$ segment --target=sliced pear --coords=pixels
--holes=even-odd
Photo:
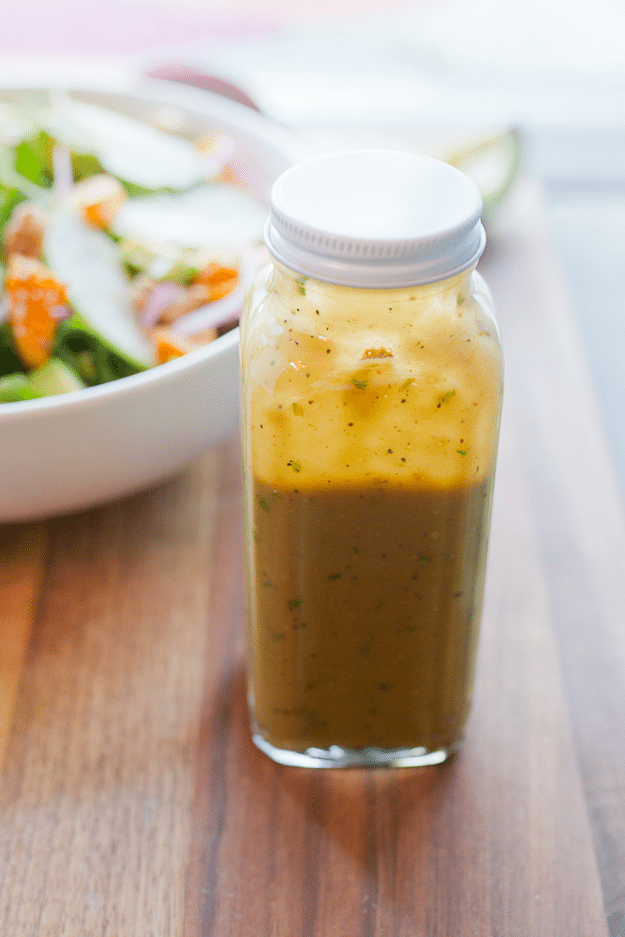
[[[14,146],[24,139],[36,129],[36,125],[28,115],[13,102],[0,101],[0,139],[3,145]]]
[[[33,399],[44,396],[44,393],[34,388],[31,384],[29,378],[26,374],[20,372],[16,372],[0,377],[0,403],[16,402]]]
[[[66,210],[55,214],[46,231],[44,242],[44,253],[48,266],[66,287],[69,300],[75,311],[111,349],[141,370],[156,364],[153,348],[138,326],[134,313],[129,282],[121,263],[116,246],[105,233],[88,225],[76,214]]]
[[[214,183],[181,193],[166,193],[135,197],[124,203],[114,221],[113,230],[116,235],[142,242],[147,240],[167,242],[183,247],[215,246],[235,249],[262,241],[267,210],[263,204],[247,192],[226,184]]]
[[[95,155],[104,169],[113,175],[142,188],[154,190],[187,188],[207,178],[207,161],[190,140],[161,130],[119,112],[62,95],[57,97],[50,109],[41,116],[43,126],[56,139],[78,153]]]

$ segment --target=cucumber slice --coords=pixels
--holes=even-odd
[[[43,396],[44,394],[31,386],[29,379],[24,373],[18,372],[0,377],[0,403],[17,402],[37,398]]]
[[[44,252],[47,264],[61,282],[65,284],[71,306],[97,335],[117,354],[139,370],[153,366],[156,362],[153,348],[137,324],[132,305],[130,286],[114,243],[104,232],[90,227],[78,216],[68,211],[59,211],[53,218],[46,231],[44,242]]]
[[[61,361],[53,357],[48,360],[44,365],[30,373],[27,378],[30,389],[40,396],[57,395],[82,389],[86,386],[78,377],[74,371]]]
[[[207,177],[207,162],[190,140],[161,130],[121,113],[89,103],[63,96],[57,99],[51,109],[42,117],[43,125],[50,134],[75,152],[95,155],[104,169],[122,180],[149,190],[187,188]]]

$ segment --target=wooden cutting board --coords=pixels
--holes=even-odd
[[[25,662],[26,651],[37,610],[37,605],[42,585],[46,531],[42,524],[10,527],[0,526],[0,771],[2,766]]]
[[[625,642],[622,636],[625,519],[568,298],[547,236],[538,188],[522,181],[499,219],[482,266],[499,306],[507,364],[507,385],[476,693],[466,741],[459,757],[434,769],[315,771],[276,766],[250,743],[245,702],[238,445],[234,441],[215,450],[176,480],[116,504],[38,525],[18,525],[3,530],[1,705],[5,760],[0,791],[0,933],[5,937],[484,937],[608,937],[606,914],[625,875],[625,733],[618,704],[625,698]]]

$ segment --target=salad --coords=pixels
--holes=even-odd
[[[236,325],[247,286],[267,258],[261,239],[267,208],[244,186],[236,143],[227,133],[213,132],[192,140],[174,131],[59,92],[26,96],[15,104],[0,103],[0,403],[33,399],[109,382],[166,362],[200,347]]]

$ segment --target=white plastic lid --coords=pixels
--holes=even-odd
[[[265,228],[265,241],[270,252],[279,263],[302,275],[340,285],[373,288],[388,288],[425,284],[453,276],[475,264],[485,248],[485,232],[481,222],[482,200],[478,189],[468,177],[454,167],[430,157],[390,150],[370,150],[333,153],[307,160],[288,169],[275,181],[271,196],[270,217]]]

